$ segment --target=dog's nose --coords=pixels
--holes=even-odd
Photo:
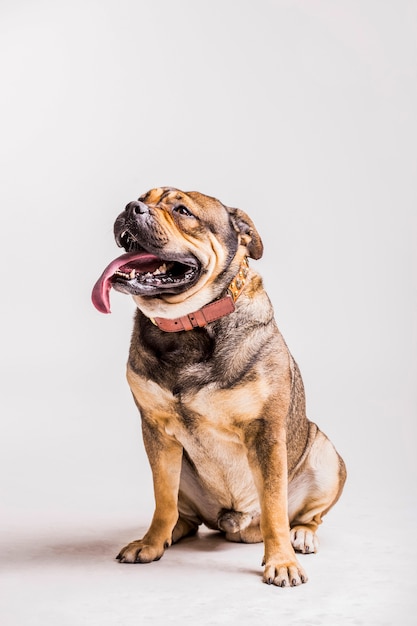
[[[140,201],[132,201],[126,206],[125,210],[131,215],[137,215],[147,213],[149,212],[149,209],[147,205]]]

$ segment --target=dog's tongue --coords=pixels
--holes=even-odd
[[[146,252],[130,252],[122,255],[111,262],[105,269],[100,277],[95,284],[92,291],[92,301],[97,310],[103,313],[110,313],[110,300],[111,278],[118,269],[129,274],[131,269],[137,269],[142,272],[153,271],[163,262],[158,257]]]

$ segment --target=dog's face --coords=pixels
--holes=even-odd
[[[177,189],[165,187],[151,190],[136,201],[130,202],[114,223],[114,233],[117,244],[125,250],[125,254],[109,264],[93,290],[93,301],[96,307],[103,312],[109,312],[109,294],[110,288],[132,295],[138,307],[148,316],[175,317],[189,313],[218,297],[227,286],[237,271],[242,257],[246,255],[256,259],[262,256],[262,242],[251,220],[243,211],[228,208],[215,199],[196,192],[183,192]]]

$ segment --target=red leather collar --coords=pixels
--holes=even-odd
[[[171,319],[155,317],[150,319],[159,328],[166,332],[172,332],[187,331],[199,327],[204,327],[209,323],[228,315],[235,310],[235,303],[244,288],[249,269],[247,258],[243,258],[239,271],[229,286],[227,295],[204,306],[198,310],[182,317]]]

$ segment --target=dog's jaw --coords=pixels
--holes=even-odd
[[[200,265],[196,259],[192,258],[182,259],[183,263],[173,259],[161,258],[151,253],[143,251],[127,252],[111,262],[105,269],[93,288],[92,299],[94,305],[101,313],[110,313],[110,291],[112,286],[119,291],[133,296],[155,297],[164,293],[174,295],[187,289],[198,281],[201,271]]]

